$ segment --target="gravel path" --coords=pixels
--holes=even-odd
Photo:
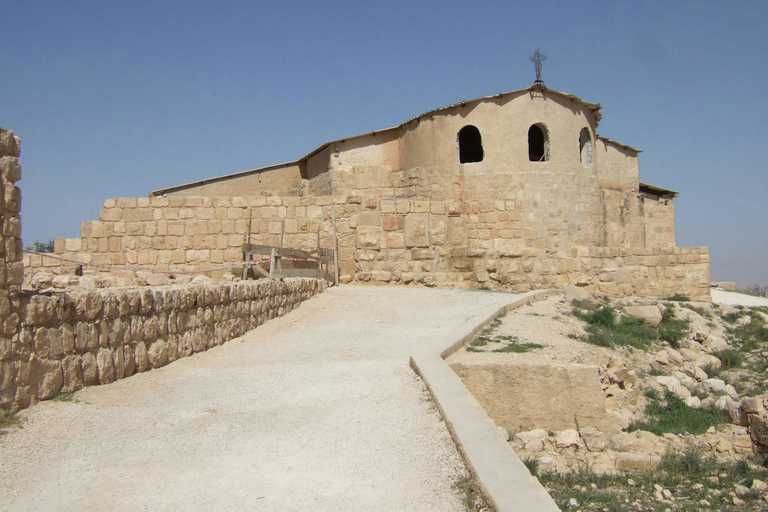
[[[714,303],[730,305],[753,306],[768,306],[768,298],[759,297],[750,295],[716,289],[711,289],[712,299]]]
[[[407,288],[335,287],[294,311],[220,347],[110,385],[87,388],[74,395],[79,402],[46,402],[21,413],[25,426],[0,438],[0,510],[164,510],[461,511],[463,506],[452,485],[467,472],[443,424],[420,381],[408,367],[408,354],[448,335],[459,326],[478,323],[512,298],[511,294]]]

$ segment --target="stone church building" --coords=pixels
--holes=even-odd
[[[675,247],[674,191],[640,182],[637,149],[597,135],[601,105],[550,89],[539,80],[529,88],[466,101],[430,111],[390,128],[328,142],[298,160],[154,191],[148,198],[107,199],[98,221],[84,222],[80,238],[56,240],[56,254],[85,264],[150,267],[165,270],[205,269],[242,261],[241,244],[248,235],[253,243],[275,244],[282,238],[286,247],[331,246],[334,227],[338,236],[339,264],[342,281],[525,290],[576,285],[605,294],[664,297],[681,293],[700,300],[709,300],[709,253],[707,247]],[[69,264],[27,255],[26,267],[65,271]]]

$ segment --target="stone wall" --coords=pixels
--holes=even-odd
[[[417,283],[523,291],[546,288],[560,288],[573,284],[611,295],[667,297],[681,292],[695,300],[709,300],[709,254],[707,248],[651,248],[607,247],[591,236],[587,238],[592,244],[566,243],[573,234],[563,233],[555,246],[558,233],[547,229],[533,230],[528,218],[536,215],[536,196],[519,200],[434,201],[354,196],[213,198],[124,198],[107,200],[99,221],[83,223],[82,238],[56,240],[56,255],[98,265],[138,265],[168,270],[211,268],[241,262],[240,247],[250,219],[252,242],[276,245],[284,228],[284,246],[296,248],[316,248],[319,229],[322,247],[331,247],[332,209],[335,209],[341,274],[344,282]],[[42,268],[50,271],[71,272],[74,266],[31,254],[24,259],[30,271]],[[564,223],[561,230],[579,229],[579,225]]]
[[[18,160],[20,152],[20,141],[10,131],[0,127],[0,210],[2,214],[2,230],[0,234],[0,404],[5,402],[6,388],[12,386],[15,378],[14,369],[18,357],[16,353],[21,306],[19,295],[23,278],[20,210],[21,204],[21,190],[13,184],[21,179],[21,170]]]
[[[0,408],[23,408],[63,392],[73,392],[85,386],[110,383],[136,373],[163,366],[175,360],[219,345],[295,308],[303,301],[323,291],[325,281],[313,279],[288,279],[284,281],[248,281],[231,284],[212,284],[123,289],[104,289],[46,295],[30,294],[21,297],[19,334],[0,355]]]

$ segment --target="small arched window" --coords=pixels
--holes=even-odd
[[[479,131],[475,126],[467,125],[460,130],[458,134],[459,155],[460,163],[482,162],[484,155],[482,144],[481,135]]]
[[[594,153],[592,140],[590,132],[588,128],[583,128],[580,133],[579,140],[580,160],[584,168],[590,168],[593,163],[593,157]]]
[[[528,135],[529,161],[540,162],[549,161],[549,143],[547,130],[542,124],[534,124],[529,128]]]

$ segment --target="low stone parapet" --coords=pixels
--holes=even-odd
[[[282,281],[246,281],[238,283],[148,287],[144,288],[86,290],[52,294],[29,294],[21,296],[19,339],[0,347],[0,407],[17,409],[92,385],[107,384],[134,374],[163,366],[177,359],[217,346],[293,309],[305,300],[323,291],[326,287],[324,280],[295,278]]]

